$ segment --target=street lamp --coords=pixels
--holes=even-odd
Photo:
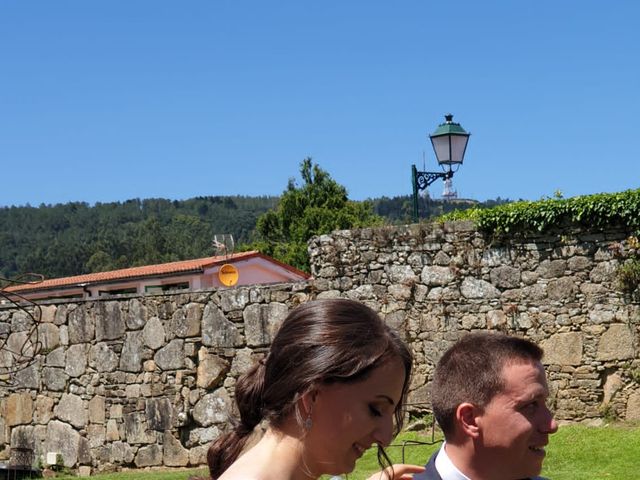
[[[448,113],[445,117],[445,123],[440,124],[434,133],[429,135],[437,160],[443,171],[441,172],[423,172],[417,171],[415,164],[412,167],[413,205],[413,211],[414,221],[418,221],[418,192],[425,189],[438,179],[442,179],[446,181],[452,178],[457,169],[453,170],[453,166],[458,166],[462,164],[470,134],[463,129],[459,123],[453,122],[453,115]]]

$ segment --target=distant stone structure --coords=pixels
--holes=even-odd
[[[133,295],[88,301],[42,303],[43,318],[37,332],[43,347],[35,363],[18,374],[13,385],[0,387],[0,459],[9,459],[11,449],[33,449],[35,459],[45,459],[48,453],[59,453],[65,467],[112,471],[122,466],[184,466],[204,464],[207,446],[227,424],[236,379],[266,352],[279,324],[293,307],[314,298],[347,297],[363,301],[379,312],[409,341],[417,362],[410,395],[411,410],[420,410],[429,399],[429,383],[433,366],[445,349],[467,331],[493,329],[527,337],[543,345],[556,416],[561,420],[596,421],[608,416],[640,422],[640,304],[617,290],[614,277],[617,266],[629,255],[624,228],[596,234],[565,232],[502,242],[486,238],[467,222],[340,231],[310,240],[313,280],[299,283],[141,296]],[[23,311],[0,307],[0,333],[11,342],[20,341],[29,326]],[[0,365],[13,361],[0,351]]]

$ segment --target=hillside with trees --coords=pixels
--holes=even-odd
[[[52,278],[209,256],[214,254],[212,241],[215,234],[233,234],[238,250],[255,249],[305,270],[309,269],[305,242],[313,235],[327,233],[336,229],[354,228],[385,223],[411,223],[412,199],[410,195],[389,198],[384,197],[363,202],[348,200],[347,190],[309,158],[300,164],[300,186],[292,178],[280,197],[211,196],[180,200],[156,199],[135,199],[119,202],[90,204],[82,202],[51,205],[0,207],[0,277],[11,278],[31,271]],[[500,199],[482,204],[474,201],[458,200],[447,202],[422,196],[420,200],[421,219],[456,210],[508,202]]]
[[[213,254],[212,241],[215,234],[232,233],[236,242],[249,242],[258,217],[276,206],[278,197],[211,196],[194,198],[182,201],[162,199],[135,199],[122,202],[89,204],[78,203],[0,208],[0,276],[8,279],[27,272],[35,272],[51,278],[208,256]]]

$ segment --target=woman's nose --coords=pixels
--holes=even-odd
[[[391,442],[393,438],[393,418],[391,415],[389,418],[385,418],[377,427],[374,433],[374,442],[383,447],[387,447]]]

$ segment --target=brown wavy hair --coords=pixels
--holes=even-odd
[[[374,369],[393,358],[399,358],[402,362],[406,373],[401,399],[395,411],[395,435],[401,429],[403,422],[403,409],[409,384],[412,366],[412,355],[403,341],[372,309],[359,302],[345,299],[327,299],[308,302],[291,311],[276,334],[267,357],[255,365],[237,381],[234,394],[240,416],[233,429],[219,437],[209,448],[207,458],[212,479],[217,479],[238,457],[255,427],[265,419],[276,430],[289,415],[297,415],[296,404],[300,397],[316,386],[337,383],[355,383],[365,380]],[[392,465],[383,448],[378,445],[378,459],[382,467]]]

